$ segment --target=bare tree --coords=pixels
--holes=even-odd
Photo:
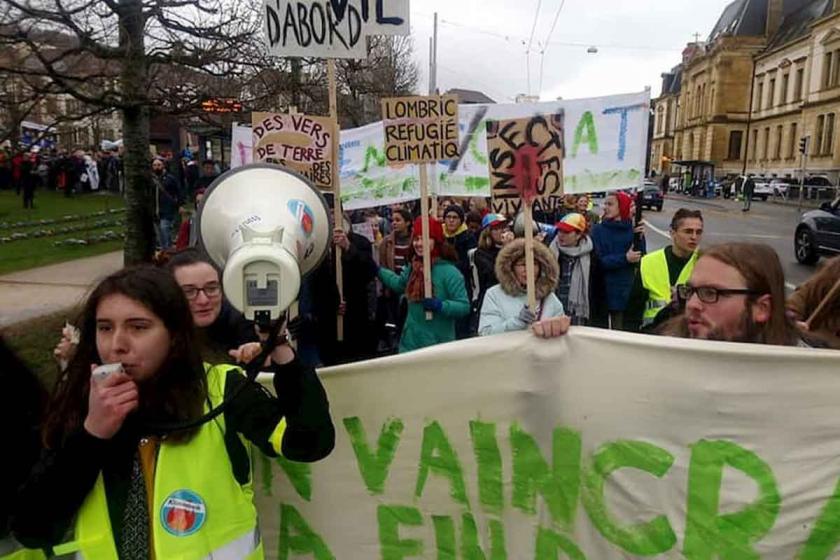
[[[26,100],[35,105],[46,95],[69,94],[92,112],[118,110],[122,116],[125,153],[124,158],[127,213],[125,255],[126,264],[149,261],[154,251],[153,215],[154,197],[149,170],[149,122],[151,109],[184,116],[196,110],[209,92],[240,97],[234,82],[243,83],[256,73],[272,64],[262,52],[259,12],[251,3],[219,0],[4,0],[7,8],[0,16],[0,51],[14,52],[14,56],[0,56],[0,75],[16,77],[21,91],[6,95],[4,101],[18,107],[16,118],[29,109]]]
[[[410,36],[371,36],[369,40],[367,60],[344,60],[339,62],[337,67],[340,92],[339,99],[339,109],[342,119],[352,126],[360,126],[379,120],[381,116],[380,102],[382,98],[411,95],[415,94],[419,77],[419,71],[413,56],[413,42]]]

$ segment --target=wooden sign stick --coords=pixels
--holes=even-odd
[[[526,265],[527,285],[528,307],[535,316],[537,311],[535,282],[536,282],[534,254],[534,236],[533,229],[534,225],[532,213],[532,204],[523,200],[523,204],[525,217],[525,255]]]
[[[424,298],[433,298],[431,265],[429,225],[430,224],[428,186],[428,173],[426,164],[419,164],[420,170],[421,208],[422,231],[423,255],[424,289]],[[429,321],[433,319],[433,313],[430,311],[426,311],[426,320]]]
[[[830,302],[840,295],[840,279],[838,279],[830,291],[822,300],[818,306],[811,315],[806,322],[809,329],[810,329],[813,323],[819,316]]]
[[[332,143],[332,160],[334,211],[335,228],[344,228],[341,202],[340,173],[338,166],[339,160],[338,156],[339,148],[340,128],[338,120],[337,97],[337,88],[334,59],[328,59],[327,63],[329,96],[329,106],[330,116],[335,122],[335,137]],[[344,304],[343,280],[342,251],[341,247],[335,247],[335,270],[337,287],[341,303]],[[337,341],[342,342],[344,338],[344,317],[340,312],[337,316]]]

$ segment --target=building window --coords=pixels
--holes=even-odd
[[[756,102],[756,110],[761,112],[762,108],[762,104],[764,92],[764,83],[762,80],[758,85],[757,91]]]
[[[832,155],[834,150],[833,139],[834,135],[835,113],[826,114],[825,137],[823,142],[824,152],[825,155]]]
[[[798,126],[797,123],[792,123],[790,126],[790,133],[789,148],[788,155],[789,159],[795,159],[798,146],[797,130]]]
[[[769,108],[775,107],[775,99],[776,80],[774,79],[769,80],[768,98],[766,106]]]
[[[741,146],[743,139],[743,131],[730,131],[728,154],[728,160],[739,160],[741,157]]]
[[[695,107],[694,109],[695,113],[695,117],[699,117],[701,115],[702,99],[702,91],[700,86],[698,85],[696,90],[695,103]]]
[[[778,124],[776,132],[776,141],[774,153],[774,160],[781,160],[782,149],[783,137],[783,126]]]
[[[832,68],[833,52],[829,52],[824,55],[823,71],[822,76],[822,83],[823,89],[829,89],[831,82],[831,74]]]
[[[836,49],[833,53],[832,62],[833,62],[832,67],[830,74],[830,87],[836,87],[838,84],[838,70],[840,70],[840,49]]]
[[[762,155],[762,160],[765,161],[768,159],[769,151],[770,129],[769,127],[765,127],[763,138]]]
[[[799,68],[796,72],[796,79],[794,89],[794,101],[798,102],[802,100],[803,93],[804,77],[804,68]]]
[[[657,109],[657,114],[656,118],[657,122],[656,128],[657,134],[662,134],[663,130],[664,120],[665,120],[664,115],[664,107],[660,105]]]
[[[757,154],[758,130],[753,130],[752,135],[750,149],[751,154],[750,159],[752,161],[756,161]]]
[[[825,115],[820,115],[817,119],[817,126],[814,145],[812,155],[819,155],[823,153],[823,138],[825,127]]]
[[[789,72],[782,75],[781,88],[779,102],[780,105],[785,105],[787,102],[789,83]]]

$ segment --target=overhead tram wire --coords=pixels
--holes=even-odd
[[[531,94],[530,67],[530,53],[536,28],[538,22],[541,5],[542,0],[538,0],[532,28],[526,49],[526,61],[527,83],[528,96]]]
[[[541,95],[543,84],[544,68],[545,52],[550,44],[550,40],[553,34],[559,19],[559,17],[565,5],[566,0],[562,0],[555,15],[553,22],[546,39],[541,46],[540,59],[540,73],[538,95]]]
[[[672,47],[637,45],[632,45],[609,43],[597,43],[587,42],[587,43],[564,41],[550,41],[546,46],[569,47],[581,48],[596,47],[600,49],[627,50],[636,51],[638,50],[660,52],[680,52],[683,47]],[[527,38],[520,36],[502,33],[446,19],[440,18],[438,24],[465,29],[465,30],[510,42],[514,41],[520,43],[524,46],[527,46]],[[429,14],[417,13],[426,17],[434,17]]]

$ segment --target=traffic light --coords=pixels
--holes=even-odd
[[[801,154],[805,154],[807,153],[808,141],[808,137],[802,137],[800,140],[799,150]]]

